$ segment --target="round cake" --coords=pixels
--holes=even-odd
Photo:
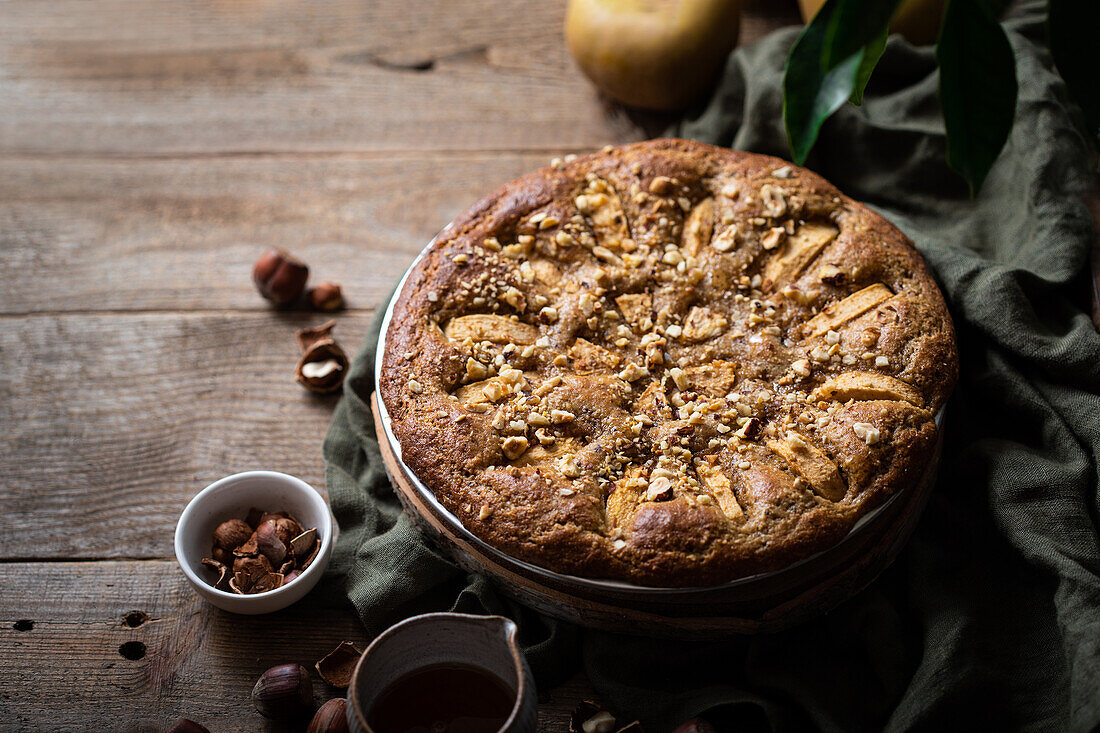
[[[475,536],[514,557],[563,573],[656,586],[708,586],[783,567],[839,543],[861,517],[896,493],[912,490],[933,459],[938,437],[935,418],[957,379],[957,355],[950,315],[920,255],[898,229],[818,176],[781,160],[682,140],[655,140],[559,161],[506,185],[469,209],[446,229],[412,269],[392,309],[379,384],[404,463]]]

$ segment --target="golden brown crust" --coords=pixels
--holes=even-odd
[[[709,585],[784,566],[839,542],[863,514],[916,482],[934,452],[935,416],[957,380],[956,342],[946,306],[921,257],[897,229],[814,174],[776,159],[680,140],[657,140],[603,151],[533,172],[488,196],[457,219],[413,269],[394,309],[383,358],[381,389],[405,462],[472,533],[513,556],[562,572],[668,586]]]

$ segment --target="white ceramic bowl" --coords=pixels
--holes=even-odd
[[[174,541],[176,557],[185,576],[198,593],[213,605],[233,613],[254,615],[280,610],[298,601],[314,587],[322,575],[330,559],[335,525],[325,499],[313,487],[296,477],[274,471],[248,471],[228,476],[209,485],[191,500],[178,520]],[[316,527],[321,545],[316,558],[301,575],[288,584],[274,590],[253,595],[242,595],[215,589],[207,580],[209,574],[200,559],[211,555],[213,530],[221,523],[232,518],[244,519],[251,506],[272,512],[285,511],[292,515],[306,528]]]

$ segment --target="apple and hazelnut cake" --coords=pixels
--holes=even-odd
[[[405,464],[473,534],[509,555],[559,572],[657,586],[707,586],[783,567],[840,542],[862,515],[921,481],[938,443],[935,417],[957,379],[957,355],[951,318],[922,258],[899,230],[816,175],[779,159],[680,140],[655,140],[558,161],[503,187],[464,212],[414,266],[392,310],[379,385]]]

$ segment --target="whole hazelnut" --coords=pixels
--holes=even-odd
[[[222,523],[214,530],[213,537],[215,547],[231,551],[244,544],[252,534],[252,529],[246,522],[240,519],[231,519]]]
[[[300,664],[284,664],[270,668],[259,677],[252,692],[252,701],[257,710],[265,717],[276,720],[287,720],[303,715],[312,708],[313,698],[312,683],[307,670]]]
[[[349,733],[346,715],[347,703],[345,698],[333,698],[324,703],[316,713],[308,726],[307,733]]]
[[[716,733],[715,727],[707,720],[700,718],[693,718],[683,723],[674,730],[674,733]]]
[[[210,733],[210,731],[204,726],[189,719],[182,718],[173,725],[167,729],[166,733]]]
[[[272,249],[259,258],[253,268],[253,280],[261,295],[279,305],[285,305],[297,299],[303,293],[309,274],[308,266],[282,249]]]
[[[336,311],[343,307],[344,302],[340,285],[329,281],[323,281],[309,291],[309,299],[314,309],[322,311]]]

